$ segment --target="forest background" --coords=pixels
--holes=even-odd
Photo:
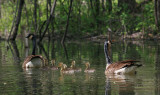
[[[40,38],[39,41],[42,41],[45,36],[51,39],[55,39],[60,38],[63,43],[66,38],[70,38],[74,39],[94,37],[103,37],[107,35],[110,35],[118,37],[129,38],[160,38],[160,0],[0,0],[0,38],[3,39],[14,40],[18,37],[24,37],[28,33],[34,33]]]

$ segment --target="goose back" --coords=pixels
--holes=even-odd
[[[31,56],[26,57],[22,66],[24,68],[28,68],[39,67],[43,67],[44,65],[45,60],[44,59],[41,55],[29,55]]]
[[[132,60],[125,60],[127,61],[123,61],[112,63],[114,64],[109,64],[106,68],[105,73],[115,73],[119,74],[124,73],[132,73],[133,72],[134,73],[136,68],[142,66],[141,64],[137,64],[135,63],[140,61]]]

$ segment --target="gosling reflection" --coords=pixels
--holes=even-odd
[[[89,82],[94,80],[95,78],[93,73],[85,73],[85,78],[84,82]]]
[[[67,79],[72,79],[70,80],[72,83],[76,82],[76,77],[74,73],[68,73],[60,72],[60,75],[59,80],[61,84],[62,82],[62,85],[65,81],[66,79],[68,83],[68,81]]]

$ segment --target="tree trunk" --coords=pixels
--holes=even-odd
[[[160,30],[160,3],[159,5],[160,1],[160,0],[155,0],[154,5],[154,9],[155,19],[155,23],[158,29],[159,32]]]
[[[94,1],[90,0],[91,11],[93,16],[95,17],[95,11],[93,6],[93,2]]]
[[[51,10],[50,17],[48,18],[46,22],[46,26],[43,32],[42,36],[39,41],[40,43],[42,41],[47,30],[49,25],[52,20],[54,16],[54,14],[53,14],[55,10],[56,2],[58,0],[54,0]]]
[[[48,19],[49,16],[48,15],[49,8],[48,7],[49,3],[48,0],[47,0],[46,9],[46,18]],[[48,34],[48,38],[50,41],[50,33],[49,29],[47,29]]]
[[[46,7],[46,17],[48,20],[48,0],[47,0]]]
[[[19,25],[21,18],[22,9],[24,4],[24,0],[19,0],[19,3],[18,14],[16,18],[16,21],[13,28],[13,34],[10,36],[9,37],[10,40],[15,40],[17,35]],[[12,31],[11,30],[11,32],[12,32]]]
[[[81,1],[79,0],[78,1],[78,5],[79,3],[78,8],[78,13],[77,24],[77,28],[78,30],[76,31],[80,32],[81,30],[80,25],[81,27],[81,3],[80,5]]]
[[[0,1],[0,20],[1,18],[1,0]]]
[[[92,0],[90,0],[90,3],[92,11],[93,11],[93,5]]]
[[[37,0],[34,0],[34,21],[35,31],[37,34]]]
[[[105,11],[105,9],[104,0],[102,0],[102,7],[104,13]]]
[[[109,14],[112,10],[112,0],[106,0],[106,4]]]
[[[64,7],[64,1],[60,0],[59,1],[61,5],[59,6],[62,6],[63,10],[67,15],[68,13],[67,11]]]
[[[95,6],[96,10],[95,8],[96,12],[96,18],[99,14],[100,8],[100,2],[101,1],[97,0],[95,2]]]
[[[70,0],[70,4],[69,11],[68,15],[66,28],[65,32],[61,41],[62,45],[64,43],[68,30],[69,25],[70,13],[71,15],[72,4],[73,0]]]
[[[118,7],[122,8],[121,9],[121,11],[123,11],[128,10],[126,11],[130,10],[130,12],[135,12],[136,10],[135,11],[136,7],[136,1],[134,0],[118,0]]]

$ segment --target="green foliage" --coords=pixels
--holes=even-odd
[[[111,28],[116,34],[120,34],[124,33],[127,34],[131,34],[135,32],[139,32],[143,30],[144,28],[146,33],[157,30],[156,29],[156,28],[154,20],[154,3],[155,2],[151,1],[140,8],[138,12],[132,12],[128,9],[128,5],[127,4],[123,4],[123,8],[118,6],[118,0],[112,0],[112,12],[109,13],[107,10],[106,3],[104,1],[105,11],[101,8],[102,5],[101,2],[99,6],[96,3],[96,1],[92,0],[92,4],[90,0],[73,0],[72,9],[69,25],[69,34],[77,36],[82,35],[82,36],[88,34],[106,34],[108,28]],[[49,31],[52,31],[52,27],[53,25],[55,30],[57,34],[63,34],[66,28],[66,24],[68,16],[69,8],[70,4],[68,0],[58,0],[56,6],[55,12],[54,15],[55,19],[54,20],[54,26],[53,23],[49,25]],[[9,31],[11,28],[16,9],[16,2],[12,2],[11,1],[7,2],[2,2],[1,7],[1,19],[0,28],[1,34],[4,34],[3,30],[4,31]],[[29,0],[30,1],[26,0],[28,1],[25,1],[25,5],[23,8],[21,21],[20,25],[26,29],[34,33],[35,29],[34,6],[34,2]],[[38,0],[37,3],[38,4],[36,9],[37,11],[37,24],[39,30],[43,22],[47,20],[47,11],[46,4],[47,4],[46,0]],[[143,2],[143,0],[139,1],[140,0],[136,0],[137,4],[137,6]],[[48,4],[48,17],[50,13],[50,7]],[[95,10],[100,7],[99,12]],[[18,30],[20,31],[24,29],[24,28],[20,29]],[[51,5],[51,7],[53,2],[52,0]]]

